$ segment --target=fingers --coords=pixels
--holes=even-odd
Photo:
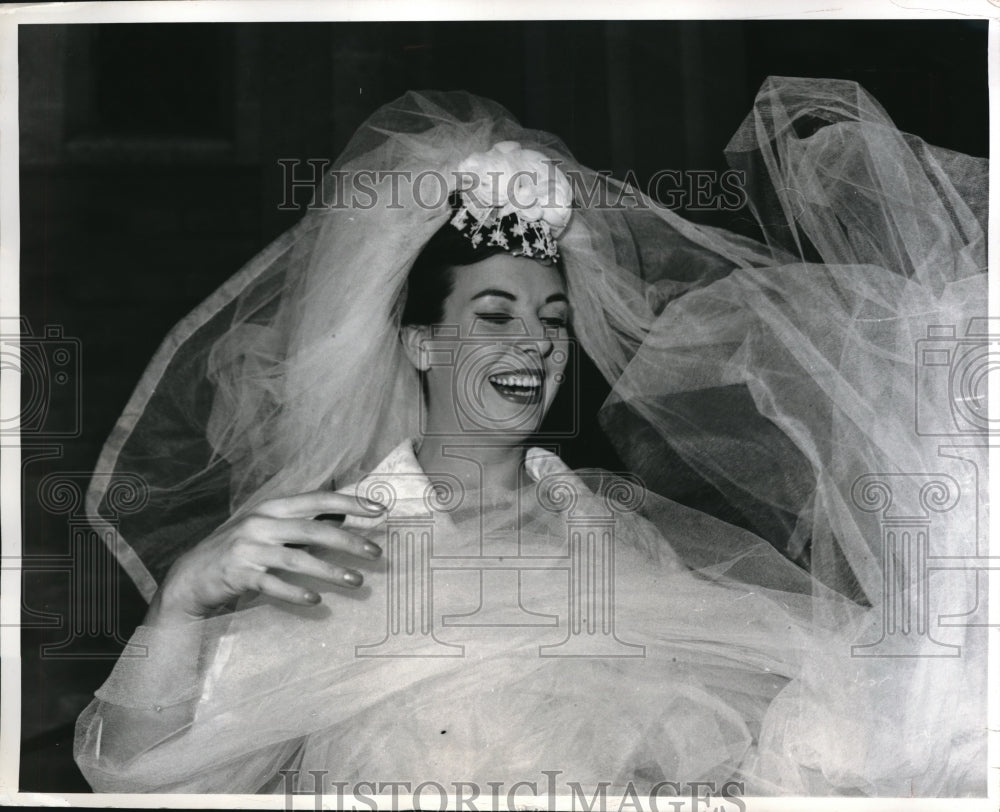
[[[270,597],[298,605],[314,605],[320,602],[320,596],[316,593],[288,583],[270,573],[261,573],[254,585],[255,590]]]
[[[303,550],[265,545],[258,545],[258,549],[254,550],[253,557],[256,562],[270,569],[277,569],[309,576],[342,587],[357,588],[363,584],[363,577],[360,572],[324,561]]]
[[[326,549],[344,552],[372,560],[377,559],[382,553],[382,549],[375,543],[344,529],[308,519],[283,518],[279,519],[260,516],[251,516],[242,525],[247,538],[262,542],[288,544],[303,544],[320,546]]]
[[[385,512],[385,506],[357,495],[324,491],[314,491],[297,495],[266,500],[259,505],[254,512],[258,514],[275,518],[312,518],[321,514],[344,514],[372,518],[377,518]]]

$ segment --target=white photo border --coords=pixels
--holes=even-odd
[[[466,0],[412,3],[400,0],[313,2],[306,0],[196,0],[185,2],[52,3],[9,5],[0,10],[0,316],[19,316],[19,251],[18,26],[23,25],[130,22],[220,22],[426,20],[603,20],[607,19],[744,20],[838,20],[989,19],[990,154],[1000,155],[1000,0],[957,0],[948,4],[854,0],[832,6],[823,0],[714,0],[698,2],[665,2],[661,0],[636,0],[610,5],[592,0],[508,0],[502,6]],[[20,634],[17,626],[21,603],[21,579],[16,564],[21,552],[21,463],[19,443],[5,441],[0,458],[0,521],[3,561],[16,563],[0,570],[0,665],[3,691],[0,700],[0,801],[3,805],[161,808],[288,808],[283,796],[236,795],[109,795],[24,793],[18,790],[21,709]],[[808,809],[864,810],[875,809],[939,810],[996,809],[1000,798],[1000,711],[996,689],[991,693],[987,725],[990,731],[988,797],[981,799],[744,798],[749,809],[797,810]],[[990,177],[989,250],[990,275],[989,314],[1000,317],[1000,291],[995,268],[1000,251],[1000,177],[995,166]],[[989,656],[989,685],[1000,686],[1000,664],[995,632],[1000,625],[1000,596],[996,577],[991,577],[989,618],[993,628]],[[0,397],[6,414],[17,413],[20,394],[18,374],[3,368]],[[1000,375],[990,378],[989,405],[991,420],[1000,418]],[[989,491],[992,503],[1000,505],[1000,478],[990,478]],[[312,796],[295,797],[294,808],[313,809]],[[1000,450],[990,448],[991,469],[1000,471]],[[996,530],[990,528],[991,555],[1000,556]],[[541,798],[539,808],[548,808]]]

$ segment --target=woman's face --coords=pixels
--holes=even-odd
[[[499,434],[519,440],[537,431],[563,379],[569,351],[568,327],[570,315],[565,283],[557,268],[528,259],[498,253],[478,263],[453,269],[454,288],[444,303],[441,323],[432,327],[406,328],[409,357],[426,373],[426,411],[420,422],[424,435]]]

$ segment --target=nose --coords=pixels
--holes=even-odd
[[[531,322],[526,322],[525,327],[529,337],[522,338],[516,342],[517,348],[531,356],[536,356],[541,360],[547,359],[554,349],[554,344],[551,333],[551,328],[547,328],[542,322],[536,319]]]

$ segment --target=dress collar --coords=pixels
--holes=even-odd
[[[379,480],[388,480],[391,484],[394,500],[404,513],[419,509],[431,483],[417,459],[413,439],[407,439],[398,445],[359,482],[345,488],[340,492],[350,494],[365,493],[368,486],[373,487],[372,496],[377,494]],[[526,452],[525,465],[528,474],[536,483],[549,474],[569,472],[569,468],[555,453],[536,447],[532,447]],[[360,517],[350,517],[350,525],[377,525],[382,519],[372,520]]]
[[[371,475],[386,475],[398,473],[413,474],[424,474],[426,483],[426,476],[416,456],[414,439],[410,438],[397,445],[372,471]],[[568,466],[553,452],[537,447],[530,447],[525,454],[525,468],[532,480],[538,482],[545,476],[553,473],[569,471]]]

